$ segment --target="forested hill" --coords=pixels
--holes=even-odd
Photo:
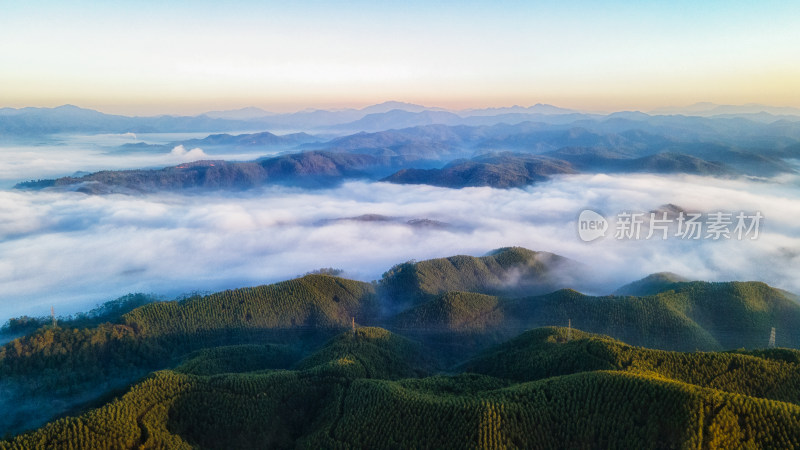
[[[763,398],[768,398],[800,405],[800,350],[775,349],[758,352],[739,351],[719,352],[695,352],[687,353],[656,350],[632,346],[605,336],[567,328],[545,327],[528,331],[509,341],[488,350],[463,365],[462,370],[520,382],[538,380],[566,374],[604,370],[642,372],[686,383]]]
[[[134,310],[122,316],[122,323],[141,334],[150,337],[177,335],[190,335],[222,329],[338,329],[349,326],[354,318],[360,323],[375,321],[379,312],[375,289],[371,284],[324,275],[307,275],[298,279],[263,286],[230,290],[202,297],[195,297],[176,302],[157,302]]]
[[[469,363],[461,374],[419,378],[407,372],[414,346],[382,329],[368,328],[340,335],[293,370],[255,370],[250,364],[240,369],[227,365],[223,373],[195,374],[186,369],[159,371],[134,385],[127,393],[99,408],[79,416],[61,419],[33,432],[0,443],[0,450],[40,447],[91,448],[131,447],[154,448],[416,448],[423,447],[446,448],[580,448],[587,447],[658,448],[792,448],[800,445],[800,366],[775,354],[752,355],[731,353],[683,354],[634,348],[609,338],[561,328],[533,330]]]
[[[419,446],[418,438],[441,442],[427,421],[453,425],[443,436],[462,444],[490,442],[524,447],[553,445],[554,436],[573,435],[581,442],[626,442],[627,436],[610,431],[647,411],[641,438],[661,439],[668,448],[701,441],[735,428],[744,442],[787,443],[797,417],[796,376],[800,344],[800,302],[791,294],[757,282],[690,282],[673,275],[657,274],[633,283],[614,296],[590,296],[563,287],[582,266],[558,255],[511,247],[496,250],[482,257],[462,256],[399,264],[372,284],[326,275],[308,275],[294,280],[171,301],[127,296],[81,321],[32,320],[41,327],[0,347],[0,429],[11,435],[39,427],[58,416],[70,416],[17,441],[23,448],[33,442],[71,442],[80,447],[118,442],[122,446],[194,445],[203,448],[246,447],[263,440],[279,447],[334,447],[357,436],[372,447]],[[579,405],[589,396],[608,402],[590,413],[577,409],[558,393],[568,388]],[[606,429],[605,434],[587,435],[558,421],[578,413],[587,429]],[[652,400],[644,404],[617,397],[620,388]],[[396,433],[396,420],[408,420],[408,434]],[[777,349],[765,350],[773,327]],[[665,429],[654,417],[675,417]],[[570,323],[575,329],[548,328],[528,330]],[[743,349],[737,353],[698,353]],[[496,418],[509,426],[496,428]]]
[[[679,283],[692,281],[688,279],[676,274],[668,272],[661,272],[652,274],[640,280],[628,284],[617,289],[613,294],[620,295],[642,296],[652,295],[678,287]]]
[[[507,298],[467,292],[449,292],[399,313],[391,319],[391,326],[419,339],[432,339],[451,345],[447,351],[451,356],[466,353],[534,327],[571,323],[588,331],[610,335],[634,344],[660,349],[690,351],[765,347],[772,329],[776,327],[776,342],[778,346],[800,348],[800,304],[781,291],[760,283],[716,283],[694,282],[685,284],[683,289],[645,297],[621,296],[588,296],[572,290],[562,290],[540,296],[521,298]]]
[[[481,154],[468,159],[460,158],[450,161],[440,161],[434,157],[426,158],[422,155],[398,155],[391,151],[354,152],[335,152],[327,150],[315,150],[262,158],[254,161],[199,160],[159,169],[106,170],[86,175],[27,181],[16,184],[15,189],[51,189],[74,190],[88,194],[106,194],[113,193],[136,194],[163,191],[202,190],[238,190],[267,185],[290,185],[308,188],[328,187],[347,180],[360,179],[405,184],[424,184],[450,188],[481,187],[486,186],[503,189],[520,188],[548,180],[557,175],[584,173],[630,173],[689,174],[720,177],[738,176],[749,172],[736,170],[723,164],[681,154],[665,153],[619,162],[594,165],[586,162],[580,163],[585,168],[579,171],[572,162],[550,156],[506,152]],[[771,160],[772,165],[783,169],[772,169],[769,175],[796,171]]]
[[[193,297],[179,301],[149,303],[99,325],[81,326],[77,323],[67,322],[55,327],[48,325],[0,347],[0,377],[5,390],[0,399],[0,429],[4,432],[20,431],[91,402],[127,385],[151,371],[173,366],[186,354],[196,350],[226,345],[275,343],[279,345],[292,344],[295,353],[302,354],[318,346],[332,335],[351,325],[354,318],[360,323],[370,323],[376,320],[379,309],[374,287],[370,284],[322,275],[309,275],[298,279],[264,286],[226,291],[203,297]],[[46,409],[39,407],[43,402],[52,405]]]
[[[322,187],[337,183],[346,178],[368,178],[372,170],[383,165],[380,160],[368,155],[321,152],[305,152],[296,154],[276,156],[248,162],[234,162],[219,160],[202,160],[154,170],[136,170],[102,171],[78,177],[64,177],[52,180],[40,180],[18,183],[16,189],[42,189],[49,188],[70,189],[89,194],[100,194],[119,193],[132,194],[162,191],[223,189],[230,190],[247,189],[268,184],[289,184],[306,187]]]
[[[432,299],[437,295],[448,292],[456,291],[503,295],[515,297],[519,296],[550,292],[560,288],[570,287],[577,278],[574,274],[584,268],[580,263],[548,252],[538,252],[519,247],[500,248],[482,257],[462,255],[400,264],[395,266],[384,274],[380,284],[383,294],[387,296],[392,305],[416,305]]]

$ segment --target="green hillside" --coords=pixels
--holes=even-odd
[[[780,349],[793,355],[795,361],[775,359],[753,353],[749,354],[730,352],[672,352],[631,346],[605,336],[586,333],[581,331],[550,327],[531,330],[507,342],[489,350],[464,365],[464,370],[522,382],[581,372],[604,370],[617,370],[640,373],[649,376],[657,376],[689,384],[757,397],[789,402],[800,405],[800,363],[795,362],[800,355],[798,350]]]
[[[31,334],[0,347],[0,374],[20,374],[32,370],[102,370],[109,367],[146,365],[160,361],[171,355],[202,347],[267,339],[285,341],[301,336],[297,332],[313,337],[317,333],[330,334],[349,326],[353,319],[359,322],[374,320],[378,306],[372,285],[324,275],[309,275],[298,279],[259,287],[231,290],[203,297],[196,297],[176,302],[149,303],[121,316],[116,324],[108,323],[89,328],[43,327]]]
[[[574,330],[569,341],[565,329],[533,330],[475,359],[471,364],[502,370],[504,350],[518,359],[518,366],[539,374],[534,381],[512,381],[487,375],[467,374],[393,380],[396,373],[386,372],[387,377],[366,376],[361,370],[327,370],[331,362],[340,361],[343,348],[351,355],[378,361],[390,353],[400,361],[412,362],[405,353],[414,346],[382,329],[360,329],[356,336],[346,331],[299,365],[298,370],[269,370],[201,376],[168,371],[156,372],[110,403],[79,416],[64,418],[0,444],[0,449],[55,448],[386,448],[609,448],[722,448],[753,447],[790,448],[800,445],[800,408],[796,390],[769,391],[763,384],[767,396],[794,396],[789,402],[762,398],[740,379],[745,374],[752,380],[764,370],[775,380],[784,375],[787,384],[798,378],[797,364],[735,353],[684,354],[635,348],[611,339]],[[711,372],[725,362],[738,361],[754,367],[720,381]],[[710,368],[693,383],[679,377],[711,363]],[[540,371],[560,362],[563,374],[551,376]],[[523,380],[528,372],[512,366],[509,371]]]
[[[393,329],[417,336],[428,335],[482,335],[481,344],[487,345],[534,327],[572,324],[590,332],[608,335],[635,345],[671,350],[716,350],[766,347],[772,326],[776,328],[776,345],[784,347],[800,347],[800,305],[784,292],[759,282],[729,282],[725,283],[681,282],[674,285],[674,289],[651,296],[588,296],[572,290],[561,290],[545,295],[522,298],[506,298],[463,292],[450,292],[399,313],[390,321]]]
[[[475,293],[454,291],[440,295],[429,301],[399,313],[392,319],[392,326],[402,330],[412,330],[429,331],[445,333],[472,333],[484,331],[488,329],[508,326],[507,319],[501,307],[508,302],[498,297]]]
[[[652,297],[619,297],[609,296],[599,297],[587,296],[571,290],[564,290],[538,297],[517,300],[508,305],[508,315],[528,319],[528,328],[537,326],[564,325],[570,320],[573,326],[590,332],[608,335],[636,345],[673,350],[718,350],[722,348],[713,336],[684,314],[674,309],[664,298]]]
[[[123,316],[123,323],[140,333],[149,336],[188,335],[222,329],[238,329],[339,328],[349,326],[353,317],[359,322],[377,315],[377,301],[371,284],[324,275],[308,275],[298,279],[262,286],[230,290],[203,297],[197,297],[177,302],[160,302],[138,308]]]
[[[623,296],[644,296],[653,295],[673,289],[683,282],[689,282],[690,280],[679,275],[669,272],[662,272],[652,274],[640,280],[635,281],[619,288],[612,294]]]
[[[421,375],[431,370],[433,361],[423,353],[421,345],[381,328],[367,327],[357,329],[353,332],[347,332],[334,338],[321,349],[298,364],[297,368],[318,371],[326,374],[365,378],[397,379]]]
[[[533,295],[549,292],[565,286],[565,276],[572,271],[579,269],[579,264],[566,258],[546,252],[537,252],[518,247],[500,248],[482,257],[475,257],[462,255],[416,262],[409,262],[397,265],[384,274],[380,283],[381,293],[388,297],[393,304],[405,306],[418,304],[431,299],[437,295],[452,291],[460,291],[499,295],[514,296]]]
[[[776,327],[776,345],[780,347],[800,347],[800,303],[789,297],[785,291],[778,290],[760,282],[687,282],[675,287],[675,291],[658,294],[656,298],[685,315],[713,335],[723,348],[728,349],[741,347],[754,348],[765,347],[772,327]]]
[[[300,358],[300,354],[296,348],[287,345],[269,344],[263,345],[248,344],[244,345],[212,347],[193,352],[187,356],[185,361],[174,369],[177,372],[198,375],[211,375],[227,373],[246,372],[274,369],[285,369],[294,365]]]
[[[448,393],[442,385],[449,382],[457,386],[461,380],[457,377],[443,382],[437,379],[432,390],[427,379],[396,382],[377,380],[357,380],[350,389],[337,428],[327,434],[317,434],[310,446],[333,447],[341,444],[379,448],[466,448],[735,448],[740,446],[790,448],[800,444],[800,409],[797,405],[748,397],[630,373],[597,371],[552,378],[491,390],[484,388]]]
[[[379,282],[366,283],[318,274],[278,283],[167,302],[132,295],[118,299],[96,313],[52,324],[35,318],[39,328],[0,347],[0,432],[8,436],[37,429],[17,442],[27,448],[35,443],[78,442],[106,447],[112,442],[153,447],[189,444],[203,448],[243,448],[262,441],[275,447],[404,446],[472,446],[561,447],[559,439],[581,448],[596,442],[640,446],[649,435],[662,447],[679,447],[699,442],[710,448],[717,424],[761,444],[793,442],[783,429],[797,419],[798,386],[800,335],[800,303],[794,295],[758,282],[689,282],[661,273],[627,286],[651,295],[590,296],[570,289],[552,290],[567,281],[576,264],[553,254],[506,247],[482,257],[459,256],[394,266]],[[663,398],[665,404],[641,406],[626,398],[611,398],[616,387],[642,393],[643,399]],[[567,423],[547,422],[574,416],[584,427],[599,421],[591,436]],[[550,390],[562,385],[583,396],[567,402]],[[613,404],[582,410],[581,404],[600,397]],[[615,432],[633,424],[649,427],[640,435]],[[655,422],[659,414],[676,421],[665,428]],[[765,349],[773,327],[778,349]],[[576,329],[569,340],[561,327],[570,322]],[[278,410],[284,416],[264,425]],[[442,422],[453,429],[433,429]]]
[[[377,297],[371,284],[322,275],[309,275],[298,279],[259,287],[238,289],[180,301],[148,303],[116,318],[114,323],[72,328],[45,326],[26,336],[14,340],[0,347],[0,391],[8,393],[0,396],[0,430],[15,432],[41,425],[45,421],[89,404],[109,392],[122,388],[154,370],[173,367],[181,362],[186,353],[199,349],[226,345],[278,343],[292,345],[298,353],[316,348],[353,322],[373,321],[378,309]],[[51,404],[43,409],[40,404]]]
[[[432,339],[449,342],[456,347],[450,348],[461,356],[509,338],[527,329],[544,326],[573,324],[591,332],[607,334],[637,345],[674,350],[721,350],[721,346],[714,337],[684,314],[674,309],[662,299],[650,297],[592,297],[570,290],[561,290],[547,295],[517,299],[509,299],[470,293],[452,292],[398,314],[392,323],[393,329],[421,339]]]

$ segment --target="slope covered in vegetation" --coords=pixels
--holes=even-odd
[[[433,361],[424,354],[420,344],[381,328],[365,327],[339,335],[330,341],[320,350],[298,364],[298,369],[316,370],[322,373],[340,374],[352,377],[366,378],[396,379],[416,376],[429,372],[432,368]]]
[[[135,310],[123,316],[123,323],[140,333],[150,336],[162,336],[175,334],[186,335],[221,329],[276,329],[305,328],[334,329],[349,326],[353,316],[359,322],[373,318],[377,313],[377,299],[371,284],[324,275],[308,275],[298,279],[258,287],[229,290],[203,297],[196,297],[177,302],[167,302],[155,303]]]
[[[786,347],[800,347],[800,305],[784,292],[759,282],[729,282],[723,283],[683,282],[675,284],[674,289],[645,297],[623,296],[590,296],[566,289],[539,296],[520,298],[508,298],[464,292],[449,292],[397,314],[390,323],[399,330],[416,336],[481,335],[484,346],[534,327],[572,324],[590,332],[606,334],[633,344],[668,350],[715,350],[766,347],[772,327],[776,328],[776,345]]]
[[[67,321],[55,327],[45,326],[26,336],[18,338],[0,347],[0,430],[13,432],[40,425],[46,420],[92,402],[106,393],[125,387],[150,372],[177,365],[186,353],[203,348],[250,343],[291,344],[300,354],[314,348],[355,321],[361,322],[374,320],[378,305],[373,285],[324,275],[309,275],[298,279],[271,285],[231,290],[202,297],[197,296],[180,301],[148,303],[98,326],[81,326]],[[52,404],[48,409],[40,408],[42,403]]]
[[[588,296],[566,288],[539,295],[566,280],[564,269],[578,266],[553,254],[506,247],[483,257],[456,257],[396,265],[381,281],[371,284],[318,274],[279,283],[165,302],[134,298],[111,305],[86,320],[47,325],[0,347],[0,429],[9,436],[64,417],[4,445],[26,448],[67,442],[77,447],[116,446],[231,448],[252,446],[255,441],[272,447],[409,446],[579,447],[596,445],[682,447],[696,444],[712,448],[716,439],[735,439],[720,446],[753,445],[780,446],[797,442],[800,358],[800,316],[800,304],[793,295],[758,282],[706,283],[656,277],[638,285],[649,295]],[[588,332],[550,328],[526,330],[567,323]],[[773,326],[779,348],[765,350]]]
[[[670,272],[661,272],[649,275],[644,278],[625,285],[614,291],[614,295],[644,296],[657,294],[669,290],[673,289],[683,282],[687,282],[691,280]]]
[[[477,257],[462,255],[416,262],[409,262],[397,265],[384,274],[380,282],[381,292],[395,305],[404,306],[418,304],[429,300],[440,294],[452,291],[462,291],[499,295],[518,296],[539,294],[549,292],[565,286],[571,278],[570,274],[581,268],[579,264],[561,256],[546,252],[538,252],[519,247],[500,248],[482,257]]]
[[[77,448],[111,447],[178,448],[339,448],[356,446],[373,448],[424,447],[447,448],[584,448],[588,447],[673,448],[677,447],[728,448],[745,446],[790,448],[800,444],[800,408],[795,397],[783,401],[761,398],[734,378],[723,384],[712,377],[693,383],[679,380],[684,364],[703,364],[684,354],[637,349],[607,338],[572,330],[572,340],[566,341],[566,329],[534,330],[495,350],[495,355],[506,347],[534,372],[545,365],[538,360],[565,362],[561,375],[535,377],[535,381],[518,382],[485,375],[467,374],[394,380],[381,377],[366,377],[359,370],[326,370],[334,360],[324,355],[347,342],[362,340],[404,360],[405,345],[380,329],[369,329],[355,336],[346,331],[301,365],[301,371],[273,370],[203,376],[164,371],[154,373],[117,400],[80,416],[60,419],[36,431],[0,443],[2,449],[62,446]],[[617,351],[617,362],[626,361],[627,367],[615,366],[612,358],[602,368],[574,364],[587,356],[593,345]],[[764,358],[764,367],[774,376],[796,377],[798,367]],[[731,354],[698,354],[709,361],[745,361],[755,364],[760,357]],[[491,352],[472,362],[493,367]],[[775,395],[797,395],[783,391]]]
[[[604,370],[626,371],[665,378],[689,384],[757,397],[789,402],[800,405],[800,365],[795,361],[770,358],[771,351],[760,355],[731,352],[672,352],[631,346],[605,336],[586,333],[581,331],[550,327],[531,330],[507,342],[489,350],[464,365],[464,370],[522,382],[581,372]],[[781,352],[789,352],[796,357],[800,357],[800,351],[784,349]]]

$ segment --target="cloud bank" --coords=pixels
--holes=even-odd
[[[352,181],[334,189],[309,191],[276,186],[240,193],[209,193],[204,195],[88,196],[80,193],[0,191],[0,322],[20,314],[46,315],[54,304],[59,315],[75,312],[130,292],[145,292],[173,296],[192,291],[204,292],[274,282],[322,267],[342,268],[347,276],[367,281],[376,279],[395,263],[461,254],[480,255],[499,246],[519,246],[561,254],[587,264],[587,273],[573,275],[601,280],[592,293],[605,294],[623,284],[657,271],[670,271],[703,280],[759,280],[800,293],[796,269],[800,264],[800,233],[796,222],[800,216],[800,186],[794,178],[779,183],[712,179],[696,177],[576,175],[562,177],[524,189],[467,188],[461,190]],[[760,211],[765,217],[757,240],[617,240],[610,236],[587,244],[578,238],[576,221],[581,210],[588,208],[610,215],[626,210],[649,211],[668,203],[699,211]],[[449,223],[451,227],[414,227],[402,221],[328,220],[374,213],[407,219],[428,219]]]
[[[199,148],[187,149],[182,145],[174,146],[170,152],[138,151],[121,151],[118,146],[124,143],[134,143],[133,133],[120,135],[67,136],[63,141],[46,140],[40,144],[0,145],[0,189],[7,189],[19,182],[43,178],[54,178],[104,170],[116,170],[150,168],[158,168],[203,159],[234,160],[253,160],[274,152],[262,150],[248,153],[222,154],[209,153]],[[152,139],[153,135],[143,135],[137,136],[162,145],[164,139],[175,139],[196,137],[192,134],[168,134],[163,136],[157,135],[162,141]]]
[[[209,156],[200,148],[195,148],[187,151],[183,145],[178,145],[173,148],[170,153],[171,160],[178,163],[183,162],[189,162],[206,159],[209,159]]]

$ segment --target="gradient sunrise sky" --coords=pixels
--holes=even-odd
[[[800,2],[794,1],[405,1],[292,2],[254,1],[0,1],[0,107],[53,106],[69,103],[113,113],[135,114],[188,113],[253,106],[279,112],[314,107],[358,107],[391,99],[452,108],[528,105],[540,102],[584,110],[647,109],[706,101],[727,104],[759,103],[800,107]]]

